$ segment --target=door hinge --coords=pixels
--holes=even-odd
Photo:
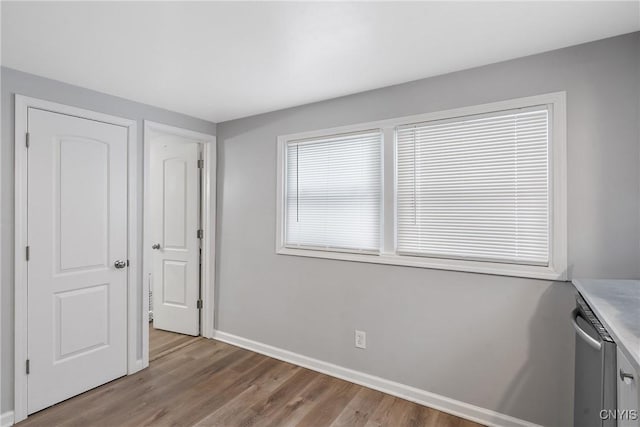
[[[202,229],[198,229],[197,232],[197,238],[199,239],[203,239],[203,231]]]
[[[204,167],[204,161],[203,159],[199,159],[197,162],[197,167],[200,168],[200,169]]]
[[[25,145],[26,143],[26,148],[29,148],[30,146],[30,134],[28,131],[26,134],[26,138]]]
[[[197,307],[198,309],[202,309],[203,307],[203,302],[200,298],[198,301],[197,299]]]
[[[30,246],[26,246],[25,251],[26,261],[29,261],[30,259]]]
[[[26,361],[26,373],[27,375],[30,374],[30,361],[28,358]]]

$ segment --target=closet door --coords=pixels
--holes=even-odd
[[[199,143],[179,136],[154,132],[151,139],[150,178],[151,210],[148,216],[151,220],[152,250],[153,315],[155,328],[191,335],[199,335],[200,253],[200,199],[201,177],[199,165],[201,147]]]
[[[28,281],[28,413],[32,413],[127,374],[127,128],[115,125],[31,108],[27,111],[29,137],[27,187]]]

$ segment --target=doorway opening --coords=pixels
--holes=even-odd
[[[143,330],[143,355],[146,367],[151,360],[190,343],[189,337],[199,336],[212,337],[214,328],[213,297],[215,223],[215,175],[216,155],[215,136],[204,134],[153,122],[144,121],[144,227],[143,260],[143,313],[148,313],[149,327]]]

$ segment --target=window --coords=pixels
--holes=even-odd
[[[565,93],[553,93],[478,106],[278,137],[278,214],[276,251],[283,254],[558,280],[566,280],[566,178]]]
[[[381,203],[381,147],[382,138],[379,130],[309,139],[289,141],[286,146],[286,216],[285,243],[287,247],[293,247],[360,252],[379,253],[380,247]]]
[[[548,170],[549,129],[547,105],[528,109],[507,111],[481,116],[473,116],[401,126],[397,128],[397,249],[400,254],[492,261],[534,265],[548,265],[549,209]]]

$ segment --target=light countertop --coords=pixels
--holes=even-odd
[[[602,280],[581,279],[572,281],[575,286],[619,347],[633,365],[638,373],[640,373],[640,280]]]

